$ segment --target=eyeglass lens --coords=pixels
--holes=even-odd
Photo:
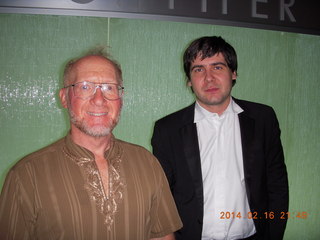
[[[81,83],[76,83],[74,86],[74,92],[75,96],[85,99],[90,97],[94,95],[96,91],[97,88],[100,88],[102,92],[104,97],[110,100],[114,100],[119,99],[122,95],[123,89],[117,84],[107,83],[97,84],[89,82],[79,82]]]

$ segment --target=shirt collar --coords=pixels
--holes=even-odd
[[[222,117],[229,113],[239,114],[240,113],[244,111],[231,97],[230,103],[226,109],[220,116],[216,113],[209,112],[209,111],[204,108],[196,101],[195,108],[194,119],[194,123],[196,123],[202,121],[203,119],[215,117]]]
[[[87,149],[79,145],[78,145],[72,140],[70,132],[69,132],[65,138],[65,150],[64,148],[65,153],[75,160],[76,159],[80,160],[83,159],[90,159],[92,162],[95,158],[93,153]],[[110,141],[110,145],[109,149],[105,151],[105,158],[108,159],[109,163],[112,163],[114,159],[117,159],[121,157],[122,153],[122,149],[116,138],[115,138],[113,134]]]

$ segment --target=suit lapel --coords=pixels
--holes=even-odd
[[[255,122],[246,112],[245,107],[240,104],[237,102],[238,103],[240,107],[244,109],[244,112],[240,113],[239,116],[239,120],[241,135],[243,157],[244,173],[246,185],[246,189],[249,203],[250,203],[250,196],[251,194],[249,186],[251,185],[250,183],[252,180],[252,174],[254,171],[252,161],[254,160],[254,156],[251,154],[255,151],[252,150],[253,146],[254,135],[255,127]]]
[[[199,201],[200,205],[203,205],[203,188],[202,177],[201,166],[200,153],[199,149],[197,132],[196,125],[193,121],[194,121],[194,112],[195,104],[188,107],[183,118],[183,126],[180,130],[180,136],[182,140],[183,149],[184,153],[190,172],[192,178],[194,183],[197,198]]]

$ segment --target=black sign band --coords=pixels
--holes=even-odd
[[[105,17],[150,19],[202,23],[257,28],[309,34],[320,35],[320,22],[317,16],[319,9],[317,0],[212,0],[48,0],[44,1],[34,0],[0,0],[0,13],[17,13],[40,14],[90,16]]]

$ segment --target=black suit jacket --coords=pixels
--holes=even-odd
[[[244,111],[239,116],[243,156],[244,172],[246,188],[249,204],[257,232],[257,239],[282,239],[286,224],[285,213],[288,209],[288,184],[287,175],[280,135],[279,125],[275,113],[271,107],[256,103],[233,99]],[[176,240],[201,240],[203,213],[203,191],[201,165],[196,126],[194,122],[194,114],[195,104],[192,105],[158,120],[155,124],[152,140],[153,152],[160,162],[165,172],[184,227],[176,233]]]

